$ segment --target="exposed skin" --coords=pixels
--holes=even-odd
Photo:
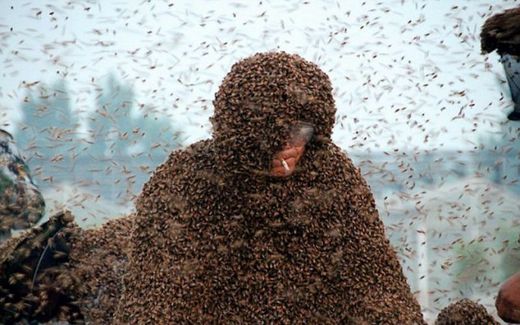
[[[303,155],[305,151],[305,146],[308,142],[303,139],[298,139],[295,141],[287,143],[281,151],[274,155],[272,162],[272,166],[270,174],[271,176],[280,177],[286,177],[291,175],[295,170],[299,161]]]
[[[314,130],[310,123],[300,122],[295,126],[290,140],[285,145],[282,150],[276,153],[273,157],[271,166],[270,175],[276,177],[287,177],[293,174],[299,162],[305,151],[305,147],[312,137]]]
[[[272,165],[271,174],[273,176],[282,177],[286,177],[291,175],[295,170],[297,165],[305,150],[305,143],[298,144],[300,145],[287,144],[282,151],[279,152],[274,156]],[[285,166],[283,165],[285,161]]]
[[[500,289],[496,302],[496,306],[498,314],[504,321],[512,323],[520,323],[520,272],[519,272],[512,276],[504,283]]]

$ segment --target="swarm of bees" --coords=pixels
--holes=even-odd
[[[502,67],[478,52],[480,26],[488,18],[511,5],[510,1],[479,0],[467,5],[444,2],[394,0],[343,4],[339,1],[287,1],[283,4],[270,1],[221,5],[205,4],[203,9],[181,3],[142,1],[123,5],[76,1],[61,5],[30,3],[8,5],[1,12],[0,36],[4,83],[0,92],[0,120],[7,120],[16,141],[24,134],[34,134],[22,150],[44,194],[63,187],[59,175],[70,175],[73,188],[94,195],[78,195],[65,202],[74,212],[87,211],[80,221],[99,220],[99,216],[121,216],[119,208],[105,203],[114,200],[129,206],[157,165],[174,148],[173,141],[186,145],[210,135],[211,97],[224,73],[235,60],[263,50],[286,49],[318,63],[331,78],[337,107],[335,118],[320,126],[307,153],[321,157],[311,162],[303,160],[300,169],[315,167],[307,174],[309,181],[318,180],[322,171],[335,179],[327,154],[318,144],[328,144],[330,121],[333,140],[353,158],[375,192],[376,202],[404,270],[428,320],[452,300],[464,296],[481,299],[491,313],[498,283],[517,268],[519,223],[517,217],[518,126],[504,121],[501,112],[510,108]],[[277,114],[279,102],[260,105],[253,92],[243,95],[251,108],[230,132],[218,127],[226,120],[213,122],[213,138],[200,147],[188,147],[203,161],[214,161],[189,175],[200,185],[183,185],[181,190],[193,189],[196,203],[224,211],[227,200],[211,205],[213,196],[228,188],[227,173],[265,177],[271,151],[279,147],[297,114],[288,118],[265,120],[262,114]],[[280,182],[273,183],[271,190],[250,191],[258,185],[253,178],[231,183],[244,193],[245,200],[235,198],[233,216],[249,205],[256,205],[258,218],[273,213],[284,215],[280,197],[295,211],[308,211],[314,202],[334,202],[335,191],[309,190],[295,200],[293,192]],[[15,126],[18,104],[34,105],[38,116],[47,116],[53,107],[58,111],[57,123]],[[489,50],[501,42],[506,45],[517,37],[495,22],[483,30]],[[309,105],[321,109],[320,100],[295,83],[288,86],[287,96],[298,107]],[[171,198],[166,195],[155,211],[198,211],[180,196]],[[467,252],[456,250],[480,243],[484,256],[458,274],[454,267],[468,259]],[[186,212],[163,227],[171,234],[182,234],[188,223],[203,229]],[[226,234],[215,235],[221,253],[231,251],[246,255],[248,242],[238,238],[232,248],[224,239]],[[100,104],[126,92],[123,85],[133,85],[136,92],[111,111]],[[300,227],[314,225],[309,213],[294,214],[292,233],[302,234]],[[107,139],[106,157],[92,157],[86,148],[99,139]],[[109,69],[123,80],[112,92],[104,89],[101,81]],[[178,128],[172,136],[160,122],[154,129],[143,125],[151,120],[171,123]],[[53,77],[65,79],[71,89],[46,85]],[[324,241],[342,236],[343,228],[327,231]],[[61,94],[70,102],[68,106],[49,103]],[[157,170],[184,175],[184,168],[163,167]],[[130,158],[119,160],[109,153],[126,150]],[[269,221],[271,229],[283,228],[283,219]],[[514,18],[503,16],[512,32],[517,28]],[[62,118],[70,108],[75,119],[69,124]],[[116,121],[130,121],[138,115],[142,120],[138,126]],[[268,228],[257,231],[252,235],[263,241]],[[102,127],[92,127],[88,119],[108,122]],[[225,104],[230,110],[242,98],[235,97]],[[342,251],[335,251],[333,266],[341,262]],[[460,282],[467,282],[471,290],[453,289]],[[153,190],[160,192],[172,186],[166,181]],[[229,230],[239,227],[240,217],[229,223]],[[281,250],[291,251],[291,243],[281,241]],[[143,233],[141,240],[151,242],[158,238]],[[294,297],[304,296],[303,289],[294,288]],[[272,266],[283,260],[274,252]],[[205,187],[213,188],[213,194],[204,196]],[[319,215],[328,209],[316,207],[313,211]],[[48,145],[40,146],[37,139],[48,139]],[[246,83],[231,87],[247,91]],[[247,273],[244,280],[259,281]],[[84,177],[85,170],[98,177]],[[262,125],[278,125],[274,131]],[[461,182],[449,187],[454,177]],[[97,209],[101,201],[109,208]],[[248,144],[239,146],[241,136]],[[86,168],[83,163],[86,156],[90,162]],[[169,275],[156,271],[156,277]],[[104,231],[92,236],[105,237]],[[56,147],[60,152],[48,156]]]

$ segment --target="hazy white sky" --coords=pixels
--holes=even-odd
[[[26,85],[38,82],[51,84],[62,76],[67,80],[73,105],[79,115],[95,108],[96,87],[102,87],[104,78],[111,72],[134,87],[137,104],[153,105],[180,128],[186,128],[185,144],[210,136],[208,117],[212,114],[211,100],[220,82],[235,61],[256,52],[277,49],[297,53],[321,66],[332,78],[338,112],[334,138],[345,150],[439,149],[443,148],[472,149],[480,137],[489,136],[512,108],[504,75],[497,55],[481,55],[479,36],[481,24],[490,15],[518,5],[518,1],[497,0],[437,1],[429,0],[333,1],[187,1],[0,1],[0,60],[2,64],[0,84],[0,121],[15,133],[14,122],[20,118],[18,108],[26,93]]]

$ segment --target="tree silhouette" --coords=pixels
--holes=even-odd
[[[135,108],[134,94],[132,87],[121,83],[111,74],[106,84],[106,89],[98,90],[97,108],[89,119],[89,131],[93,142],[89,151],[94,158],[112,158],[119,157],[123,158],[130,155],[135,159],[144,156],[164,158],[169,152],[179,145],[169,117],[163,116],[150,106],[140,105],[139,109]]]
[[[178,137],[179,132],[175,133],[168,116],[163,115],[159,112],[147,107],[142,107],[140,110],[144,112],[144,116],[140,120],[141,123],[139,129],[142,130],[141,146],[143,151],[149,153],[153,156],[159,156],[163,157],[174,149],[179,146]]]
[[[56,163],[72,158],[79,153],[81,149],[77,140],[77,131],[79,123],[77,115],[73,113],[71,109],[67,86],[64,80],[58,80],[51,88],[43,84],[35,90],[28,90],[27,94],[21,106],[22,113],[23,117],[17,128],[16,135],[17,144],[25,155],[30,158],[50,160],[51,162]]]
[[[89,130],[93,143],[90,148],[89,152],[96,158],[105,158],[126,155],[129,147],[132,143],[132,130],[134,126],[134,122],[131,115],[134,104],[134,94],[132,88],[117,81],[113,75],[109,75],[105,89],[98,90],[97,105],[96,109],[89,119]]]
[[[96,109],[89,118],[88,127],[92,143],[89,152],[92,158],[97,161],[110,162],[110,164],[101,164],[102,168],[93,168],[98,173],[92,173],[91,178],[97,180],[103,184],[110,185],[112,193],[120,198],[122,191],[133,196],[140,190],[142,185],[148,178],[151,171],[166,158],[170,151],[178,146],[172,127],[171,122],[167,116],[162,116],[149,106],[143,104],[137,109],[135,103],[135,95],[131,86],[118,81],[114,75],[109,75],[104,89],[99,89],[96,105]]]

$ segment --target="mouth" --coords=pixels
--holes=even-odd
[[[286,177],[292,175],[296,169],[298,163],[305,151],[305,147],[312,137],[313,132],[313,128],[310,124],[301,122],[296,126],[291,134],[291,139],[283,148],[283,149],[275,154],[272,160],[271,165],[270,175],[276,177]]]

